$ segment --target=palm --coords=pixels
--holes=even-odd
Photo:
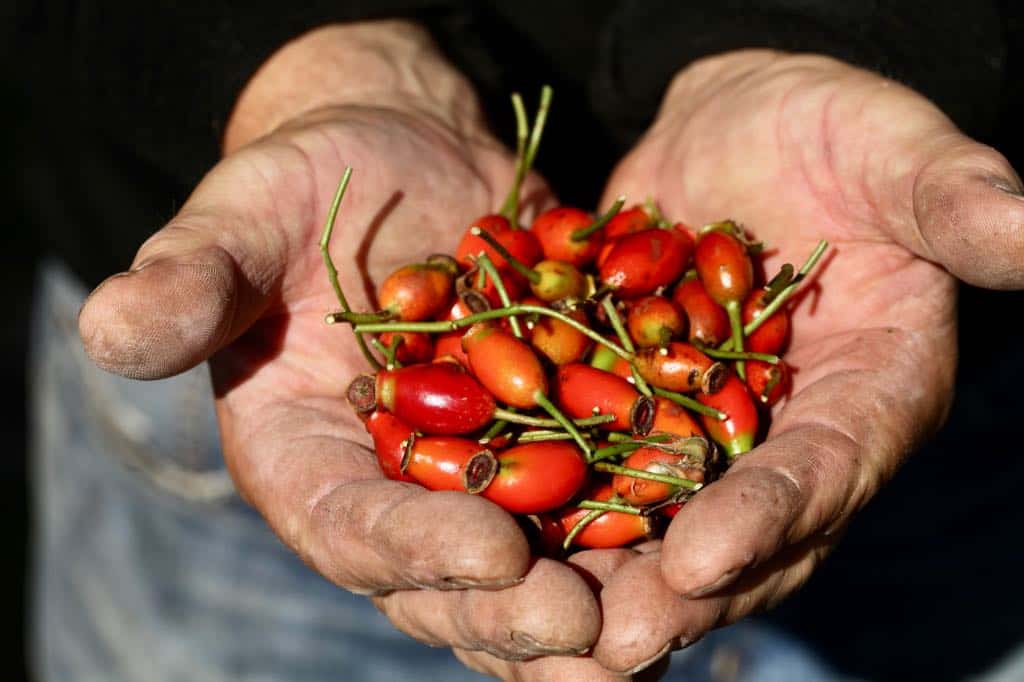
[[[330,423],[346,425],[339,435],[364,443],[363,430],[340,399],[348,382],[358,373],[370,370],[347,328],[324,325],[324,314],[338,308],[318,246],[328,208],[345,164],[355,166],[354,179],[340,210],[330,248],[344,289],[355,309],[372,309],[374,285],[393,269],[432,253],[452,250],[460,229],[495,203],[491,185],[512,172],[508,157],[489,149],[472,149],[440,128],[395,114],[355,111],[284,131],[274,145],[260,145],[246,150],[227,168],[218,169],[232,182],[260,186],[256,204],[249,209],[271,238],[285,244],[285,260],[271,305],[250,330],[216,357],[214,366],[229,431],[240,440],[238,450],[249,450],[250,430],[265,422],[267,410],[291,409],[303,401],[323,398],[331,407]]]
[[[651,656],[668,637],[688,640],[713,627],[775,602],[802,583],[836,540],[836,534],[923,438],[938,427],[950,402],[955,359],[955,280],[942,268],[912,253],[919,231],[910,197],[921,166],[909,142],[914,133],[951,127],[939,112],[911,91],[883,84],[882,79],[826,59],[766,56],[760,64],[731,78],[694,78],[674,84],[653,127],[612,175],[606,196],[654,197],[668,218],[696,226],[733,217],[767,244],[766,270],[770,276],[784,261],[799,265],[821,239],[829,240],[833,252],[820,267],[815,287],[794,310],[792,343],[785,359],[796,368],[791,398],[776,409],[767,442],[739,460],[722,482],[703,490],[674,520],[659,551],[628,564],[604,592],[605,628],[595,654],[614,669]],[[644,601],[678,604],[644,620],[614,613],[617,603],[637,603],[636,584],[646,581]],[[871,173],[881,165],[898,177],[896,192]],[[662,578],[678,593],[706,598],[675,602],[660,582]]]

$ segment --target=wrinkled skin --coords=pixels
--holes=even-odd
[[[847,522],[922,439],[938,427],[949,405],[955,358],[954,275],[983,286],[1020,287],[1024,210],[1018,179],[999,154],[964,139],[927,101],[897,85],[826,59],[745,51],[702,62],[677,76],[653,129],[616,169],[602,205],[619,195],[657,198],[667,215],[694,225],[730,217],[745,223],[775,249],[767,268],[803,259],[823,236],[836,252],[821,268],[820,288],[794,312],[791,360],[796,372],[792,399],[780,406],[769,439],[679,511],[664,541],[635,550],[583,551],[568,564],[530,559],[525,540],[511,517],[486,500],[457,493],[435,493],[382,478],[361,426],[341,399],[348,381],[365,367],[348,330],[323,325],[323,313],[336,308],[317,249],[323,218],[344,165],[356,171],[341,211],[332,250],[354,308],[371,307],[363,293],[400,265],[454,247],[464,227],[499,204],[512,176],[511,156],[478,127],[456,125],[479,116],[467,85],[450,95],[459,102],[455,120],[408,93],[375,105],[332,106],[286,119],[269,135],[239,145],[205,178],[176,217],[141,248],[131,273],[112,277],[94,292],[79,318],[83,342],[98,365],[140,379],[169,376],[211,357],[225,457],[241,494],[260,510],[276,533],[311,566],[341,587],[368,594],[398,628],[429,644],[452,646],[467,665],[508,679],[613,680],[639,669],[656,676],[668,650],[785,597],[805,580]],[[540,208],[553,204],[538,177],[531,176],[524,194]],[[589,648],[593,657],[562,658]]]
[[[696,225],[733,217],[771,247],[765,266],[770,277],[783,262],[802,263],[821,237],[832,244],[813,287],[795,309],[791,349],[786,358],[796,369],[791,400],[777,407],[767,441],[738,461],[723,478],[707,487],[678,513],[659,548],[623,566],[603,588],[604,626],[593,656],[611,670],[626,670],[665,648],[698,640],[707,630],[776,604],[801,585],[834,545],[846,523],[943,420],[951,404],[956,355],[954,276],[987,288],[1024,287],[1024,206],[1019,178],[1001,155],[962,136],[945,116],[919,95],[891,81],[826,58],[750,50],[705,60],[676,76],[655,123],[613,174],[604,197],[653,195],[668,216]]]
[[[595,594],[580,574],[561,562],[532,560],[525,537],[512,517],[489,501],[462,493],[436,492],[383,478],[370,447],[369,436],[344,400],[346,385],[367,367],[347,327],[325,325],[324,314],[337,308],[318,247],[325,216],[345,165],[356,170],[339,214],[331,248],[345,290],[356,310],[373,308],[366,294],[399,265],[423,260],[430,253],[453,250],[464,226],[500,203],[514,175],[513,155],[483,130],[475,98],[463,80],[450,77],[422,99],[407,91],[399,97],[381,96],[379,103],[322,107],[288,120],[266,135],[227,145],[229,153],[200,184],[171,222],[141,246],[131,271],[107,279],[90,297],[79,316],[80,333],[89,355],[103,368],[137,379],[161,379],[210,358],[225,460],[241,495],[259,510],[282,540],[312,567],[340,587],[371,596],[398,628],[426,642],[491,653],[499,660],[579,653],[594,645],[600,629],[600,612]],[[524,189],[525,209],[551,197],[535,175]],[[429,56],[419,53],[416,68],[430,68]],[[342,49],[354,49],[346,34]]]

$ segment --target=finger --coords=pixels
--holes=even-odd
[[[529,545],[513,518],[495,505],[479,497],[457,492],[430,492],[421,487],[382,479],[374,457],[366,448],[347,439],[354,429],[352,413],[340,399],[306,399],[291,403],[267,402],[242,418],[221,418],[226,461],[240,491],[266,518],[270,525],[304,560],[332,582],[362,594],[413,587],[455,588],[508,586],[519,581],[529,566]],[[220,411],[234,409],[222,400],[217,404]]]
[[[659,680],[667,670],[669,662],[667,655],[649,668],[640,673],[632,675],[616,673],[605,668],[591,657],[544,657],[526,661],[509,661],[492,656],[484,652],[455,649],[455,656],[468,667],[479,672],[504,680],[513,680],[519,682],[642,682]]]
[[[421,641],[435,646],[448,645],[463,649],[483,651],[503,659],[520,660],[540,656],[581,654],[592,646],[600,630],[600,612],[594,595],[582,577],[565,564],[547,559],[538,559],[522,583],[499,591],[468,590],[455,592],[417,591],[399,591],[374,598],[374,602],[400,630]]]
[[[973,285],[1001,289],[1018,289],[1024,286],[1024,187],[1008,161],[998,151],[953,133],[939,148],[933,151],[915,180],[913,192],[913,209],[917,224],[916,233],[922,245],[916,249],[920,255],[942,264],[955,276]]]
[[[752,613],[771,608],[803,584],[834,544],[835,538],[816,537],[782,552],[771,561],[748,573],[730,588],[708,597],[692,599],[680,596],[663,580],[658,552],[641,555],[622,568],[607,584],[601,595],[604,623],[601,635],[593,651],[594,658],[609,670],[626,672],[643,669],[672,650],[686,647],[702,638],[711,629],[732,623]]]
[[[793,354],[794,363],[802,368],[801,386],[776,418],[765,443],[738,459],[721,479],[706,487],[683,507],[668,528],[662,546],[663,573],[667,584],[682,595],[699,596],[710,594],[735,581],[743,571],[765,561],[782,548],[816,532],[840,526],[873,495],[879,486],[893,474],[905,456],[941,423],[953,378],[951,365],[921,369],[920,357],[941,357],[945,334],[924,335],[883,328],[840,335]]]
[[[79,316],[80,333],[89,356],[102,368],[136,379],[156,379],[176,374],[198,364],[235,339],[266,309],[280,289],[291,254],[288,227],[313,224],[311,211],[316,207],[314,183],[299,149],[282,143],[274,148],[274,159],[259,149],[248,150],[222,162],[203,180],[177,216],[142,245],[130,270],[105,280],[87,300]],[[284,190],[290,201],[277,201]]]

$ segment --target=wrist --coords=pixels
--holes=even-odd
[[[378,107],[430,116],[457,132],[470,135],[483,130],[486,125],[470,83],[445,60],[426,31],[410,21],[392,20],[326,26],[310,31],[285,44],[262,65],[239,95],[225,129],[222,150],[227,154],[295,119],[315,110],[347,106]]]

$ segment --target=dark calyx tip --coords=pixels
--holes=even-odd
[[[651,431],[654,421],[656,409],[656,403],[652,397],[645,396],[641,396],[632,406],[630,414],[630,422],[633,435],[642,437],[647,435]]]
[[[720,362],[715,362],[705,371],[701,379],[701,391],[706,394],[713,394],[722,389],[728,377],[728,371],[725,365]]]
[[[498,462],[494,455],[488,450],[482,450],[472,456],[464,468],[463,477],[463,483],[466,491],[472,494],[480,493],[488,487],[496,474],[498,469]]]
[[[349,403],[358,414],[365,414],[371,412],[376,409],[377,404],[376,395],[376,381],[374,376],[366,374],[361,374],[354,379],[350,384],[346,392],[346,397]]]

